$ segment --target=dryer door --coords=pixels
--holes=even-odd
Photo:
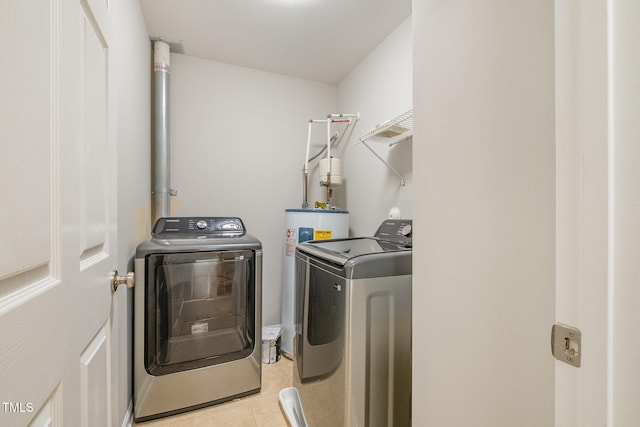
[[[148,280],[146,284],[145,369],[152,375],[160,375],[222,363],[247,357],[252,353],[255,345],[255,255],[253,251],[225,251],[153,254],[147,257]]]

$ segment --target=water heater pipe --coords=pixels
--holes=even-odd
[[[311,129],[312,123],[315,121],[311,120],[310,119],[308,126],[308,135],[307,140],[306,151],[305,162],[303,172],[307,173],[308,171],[309,157],[310,146],[311,136]]]
[[[308,175],[308,170],[309,156],[311,135],[311,131],[312,121],[309,121],[308,128],[308,136],[307,140],[306,151],[305,162],[303,170],[303,199],[302,208],[304,209],[308,208],[308,190],[309,186]]]
[[[347,127],[359,119],[359,113],[354,114],[329,114],[326,119],[310,119],[308,125],[308,131],[305,161],[303,169],[303,197],[302,208],[304,209],[308,207],[308,190],[309,186],[308,173],[308,166],[310,161],[321,155],[323,151],[327,150],[328,165],[327,184],[327,202],[329,202],[331,191],[330,187],[331,171],[331,144],[335,142],[340,134],[337,131],[332,137],[331,132],[331,123],[347,123]],[[310,159],[309,155],[311,140],[311,128],[313,123],[326,123],[327,127],[327,145],[320,152]]]
[[[331,194],[330,190],[331,184],[332,163],[331,158],[331,123],[346,123],[351,124],[353,118],[358,119],[359,117],[359,113],[356,114],[329,114],[326,121],[327,125],[327,167],[328,165],[327,174],[327,179],[326,183],[327,189],[327,203],[329,203]]]
[[[169,159],[169,93],[170,71],[170,45],[162,41],[154,41],[154,84],[155,96],[154,111],[155,135],[154,146],[155,150],[154,173],[155,186],[154,191],[154,222],[159,218],[169,216],[170,211],[169,207],[171,192],[170,188]]]
[[[309,207],[308,200],[309,189],[308,170],[308,164],[313,159],[309,159],[309,155],[311,140],[311,130],[312,124],[317,123],[323,123],[327,120],[322,120],[310,119],[308,125],[308,133],[306,149],[305,161],[303,169],[303,197],[302,208],[305,209]],[[314,158],[318,156],[316,155]]]
[[[327,157],[328,163],[327,182],[327,186],[330,186],[331,172],[331,124],[332,120],[331,119],[327,119]]]

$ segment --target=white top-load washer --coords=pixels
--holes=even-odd
[[[390,219],[382,223],[373,237],[338,239],[300,243],[296,249],[296,288],[294,380],[306,418],[312,426],[411,426],[411,297],[412,275],[412,220]]]

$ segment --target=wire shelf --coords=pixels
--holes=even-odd
[[[354,145],[370,140],[377,142],[385,142],[392,146],[407,139],[413,135],[413,111],[412,109],[393,119],[381,123],[371,130],[363,134],[354,140]]]
[[[394,174],[400,179],[402,187],[405,185],[405,178],[397,171],[384,159],[368,145],[367,141],[386,142],[390,147],[413,136],[413,110],[411,109],[403,114],[380,124],[368,132],[353,140],[354,145],[361,143],[370,151]]]

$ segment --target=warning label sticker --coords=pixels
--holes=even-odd
[[[286,234],[285,255],[288,256],[294,256],[297,243],[297,230],[288,228]]]
[[[332,231],[330,230],[315,230],[314,235],[314,239],[317,240],[322,240],[331,239],[332,237]]]

